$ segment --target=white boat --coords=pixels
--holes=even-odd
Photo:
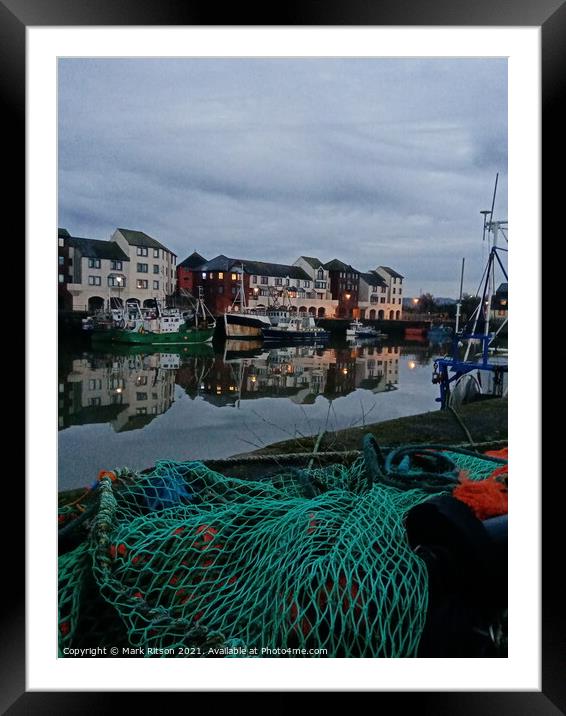
[[[313,315],[308,315],[303,315],[293,316],[285,320],[281,320],[278,324],[262,330],[264,341],[277,341],[284,342],[288,341],[299,342],[319,340],[326,340],[330,338],[330,332],[316,325]]]
[[[380,331],[368,325],[365,325],[357,319],[350,323],[346,331],[346,336],[348,339],[352,339],[364,337],[376,337],[381,335]]]

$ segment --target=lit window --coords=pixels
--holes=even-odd
[[[136,282],[136,287],[139,289],[147,289],[148,287],[148,282],[147,280],[139,279]]]
[[[224,277],[224,273],[223,272],[219,272],[218,274],[218,278],[221,279],[225,278]]]
[[[202,275],[202,279],[206,279],[207,278],[207,274],[206,272],[202,272],[201,277]]]
[[[232,273],[231,276],[231,280],[236,281],[238,277],[236,273]]]

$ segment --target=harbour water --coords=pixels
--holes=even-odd
[[[446,349],[438,345],[373,340],[350,345],[342,342],[321,346],[265,347],[261,343],[229,341],[223,344],[160,349],[156,347],[59,349],[59,489],[64,490],[93,483],[100,470],[126,466],[135,469],[147,468],[160,459],[184,460],[221,458],[253,450],[278,441],[377,422],[438,409],[438,389],[431,381],[432,361]]]

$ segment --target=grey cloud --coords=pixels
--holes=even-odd
[[[156,236],[183,257],[196,248],[206,256],[223,253],[288,262],[303,252],[328,259],[337,256],[364,270],[380,263],[392,265],[407,276],[407,295],[422,289],[445,295],[457,274],[462,255],[469,256],[469,290],[481,273],[481,209],[490,205],[495,172],[501,172],[497,208],[499,215],[506,215],[507,82],[505,60],[333,60],[63,60],[59,62],[59,223],[75,234],[107,239],[117,225],[141,229]]]

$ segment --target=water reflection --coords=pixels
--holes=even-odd
[[[179,386],[190,399],[200,398],[217,407],[229,406],[240,407],[242,402],[266,397],[285,398],[298,405],[312,405],[319,395],[331,400],[350,394],[359,388],[376,394],[397,389],[399,381],[400,346],[366,342],[352,345],[323,346],[296,346],[265,349],[260,343],[228,341],[218,352],[209,346],[181,347],[177,351],[149,352],[147,347],[121,349],[104,352],[87,352],[77,356],[61,357],[59,386],[59,429],[88,424],[107,423],[117,433],[144,428],[158,416],[169,410],[175,399],[175,385]]]
[[[75,425],[109,423],[116,432],[123,432],[142,428],[169,409],[174,399],[175,375],[181,363],[181,356],[176,353],[164,353],[121,355],[88,353],[73,359],[64,380],[59,382],[59,429]]]

